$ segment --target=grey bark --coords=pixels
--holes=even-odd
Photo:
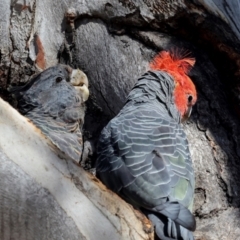
[[[35,71],[39,70],[38,53],[42,51],[37,45],[36,36],[40,38],[44,51],[46,63],[46,67],[53,65],[60,61],[83,69],[89,78],[91,95],[88,105],[85,128],[85,137],[95,142],[102,128],[111,118],[117,114],[123,105],[129,91],[137,80],[148,68],[149,61],[156,52],[173,46],[190,50],[197,60],[195,68],[191,72],[191,76],[197,88],[198,94],[198,101],[195,107],[191,118],[184,126],[188,137],[196,174],[195,214],[197,221],[196,239],[240,239],[239,211],[240,205],[240,180],[239,176],[240,168],[240,153],[239,149],[240,139],[239,109],[240,105],[239,97],[240,37],[239,13],[240,7],[238,1],[216,0],[212,1],[204,0],[181,0],[163,1],[146,0],[142,1],[126,0],[101,0],[46,1],[14,1],[0,0],[1,21],[0,26],[0,45],[1,49],[0,76],[1,96],[11,102],[11,99],[5,90],[9,84],[19,84],[28,80]],[[76,13],[73,23],[64,17],[69,8],[75,9]]]

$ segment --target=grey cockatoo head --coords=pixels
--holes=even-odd
[[[59,111],[63,108],[66,108],[68,103],[71,104],[71,101],[67,101],[66,96],[68,99],[75,97],[75,93],[79,97],[79,101],[84,102],[88,99],[89,94],[88,85],[88,81],[87,77],[81,70],[77,69],[73,69],[68,66],[62,65],[58,65],[47,69],[31,79],[25,86],[19,87],[14,87],[10,90],[15,98],[18,100],[18,105],[20,112],[24,114],[36,107],[46,107],[54,112]]]

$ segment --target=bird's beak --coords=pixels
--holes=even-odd
[[[89,95],[89,91],[88,87],[84,84],[85,85],[78,87],[80,86],[75,86],[75,88],[77,91],[78,92],[79,92],[82,97],[82,98],[84,102],[88,100]]]
[[[88,97],[89,97],[88,80],[88,79],[85,73],[78,69],[73,69],[71,73],[70,79],[70,83],[74,86],[77,91],[81,95],[84,102],[87,101]]]
[[[192,110],[192,106],[189,106],[187,111],[186,114],[187,118],[189,118],[191,114]]]
[[[184,121],[188,120],[189,116],[190,117],[192,110],[192,106],[188,106],[188,108],[184,115],[183,116],[181,120],[181,122],[186,122]]]

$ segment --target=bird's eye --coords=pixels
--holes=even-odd
[[[190,102],[194,99],[193,98],[190,94],[188,97],[188,103],[192,103]]]
[[[57,77],[56,80],[56,82],[61,82],[62,81],[62,77]]]

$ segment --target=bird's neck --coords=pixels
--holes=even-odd
[[[143,107],[147,107],[151,109],[151,106],[157,107],[162,114],[168,116],[172,118],[178,122],[180,122],[180,114],[176,107],[173,94],[174,90],[174,82],[170,76],[167,73],[158,71],[149,71],[140,78],[134,87],[129,94],[125,107],[133,104],[139,107],[139,108]]]

